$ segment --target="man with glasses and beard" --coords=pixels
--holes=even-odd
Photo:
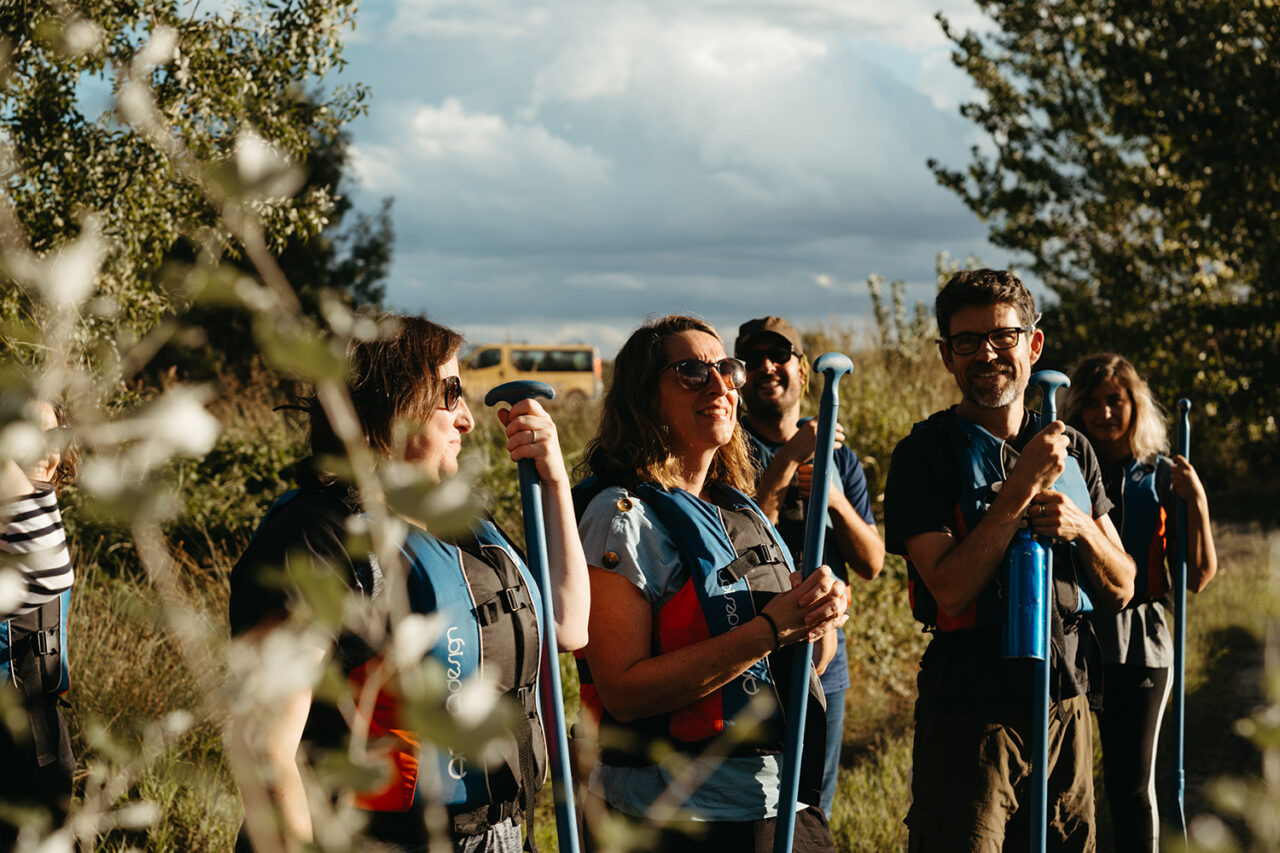
[[[1094,452],[1081,434],[1057,421],[1045,426],[1024,407],[1023,395],[1044,342],[1030,292],[1011,272],[984,270],[958,272],[940,292],[935,303],[941,359],[962,392],[962,402],[916,425],[894,450],[884,496],[887,550],[906,556],[913,614],[933,636],[921,662],[915,718],[911,807],[907,817],[911,851],[1022,850],[1030,840],[1033,660],[1001,658],[1005,553],[1020,526],[1027,525],[1035,536],[1053,538],[1054,595],[1050,663],[1048,850],[1093,851],[1095,847],[1091,728],[1088,713],[1089,676],[1101,672],[1082,614],[1089,598],[1118,611],[1132,596],[1135,569],[1106,513],[1110,508]],[[1060,490],[1073,477],[1080,505]]]
[[[744,410],[741,421],[749,447],[762,469],[756,482],[757,502],[779,531],[799,567],[805,538],[805,515],[810,489],[817,432],[817,419],[800,420],[801,402],[810,373],[799,334],[785,318],[771,316],[746,322],[740,327],[734,354],[746,364],[746,382],[740,391]],[[884,548],[873,519],[866,480],[856,454],[843,444],[843,431],[837,423],[834,460],[837,477],[830,492],[825,553],[821,562],[830,566],[847,584],[850,570],[870,581],[883,569]],[[826,698],[827,727],[821,807],[830,819],[841,748],[846,692],[850,685],[843,632],[839,632],[837,653],[820,678]]]

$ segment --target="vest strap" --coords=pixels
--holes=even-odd
[[[760,544],[745,548],[737,558],[723,569],[734,581],[738,581],[753,568],[763,565],[781,562],[773,559],[767,546]]]
[[[12,661],[14,681],[21,694],[32,734],[39,767],[47,767],[58,759],[58,741],[61,732],[58,717],[57,699],[45,692],[42,667],[38,656],[33,654],[16,654]],[[44,635],[45,630],[30,636],[33,637]],[[26,643],[34,647],[35,643],[28,638]]]
[[[507,587],[502,589],[486,602],[478,605],[475,609],[476,616],[481,626],[486,627],[498,620],[502,615],[517,612],[526,606],[524,601],[519,597],[520,589],[516,587]]]

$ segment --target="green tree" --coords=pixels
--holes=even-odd
[[[276,261],[298,297],[302,313],[319,321],[327,294],[353,309],[377,308],[382,304],[394,240],[390,197],[383,199],[375,215],[356,210],[344,186],[349,164],[349,134],[341,132],[317,139],[304,164],[307,179],[301,191],[304,196],[313,188],[325,192],[333,201],[325,228],[315,235],[295,234],[289,236],[276,253]],[[182,346],[180,341],[167,348],[152,363],[152,372],[162,372],[176,365],[188,379],[230,371],[243,375],[249,373],[256,349],[250,315],[237,306],[195,304],[187,309],[181,318],[185,327],[201,330],[198,347]],[[183,240],[169,256],[183,263],[191,263],[199,249]],[[243,258],[232,258],[237,266],[252,274],[254,266]]]
[[[1273,153],[1280,131],[1280,10],[1275,3],[1250,0],[1040,0],[1013,2],[979,0],[995,31],[957,33],[942,16],[942,26],[955,45],[954,62],[970,75],[981,97],[960,110],[986,134],[963,171],[930,161],[935,176],[990,225],[992,243],[1028,254],[1030,268],[1058,297],[1046,317],[1052,358],[1061,363],[1095,349],[1116,349],[1144,370],[1166,406],[1180,395],[1192,398],[1211,437],[1216,463],[1280,465],[1275,414],[1280,390],[1262,377],[1280,372],[1280,167]]]
[[[173,307],[174,293],[155,284],[166,256],[183,240],[214,257],[241,253],[222,219],[224,199],[245,188],[229,185],[246,170],[220,169],[246,147],[302,164],[315,149],[336,141],[342,126],[362,110],[366,91],[358,85],[321,89],[320,79],[342,64],[342,34],[352,23],[355,0],[281,0],[245,4],[211,15],[179,0],[88,0],[75,6],[21,0],[0,5],[4,88],[0,95],[0,129],[17,162],[3,164],[3,190],[35,254],[44,255],[66,246],[88,222],[102,233],[107,248],[92,300],[81,318],[81,343],[140,337]],[[254,208],[266,246],[277,251],[320,234],[335,216],[334,181],[313,181],[296,196],[293,184],[253,187]],[[23,289],[7,287],[0,301],[0,317],[40,325],[39,307]],[[86,114],[87,91],[110,87],[116,105],[98,115]],[[167,134],[137,133],[132,126],[143,113],[161,118]],[[35,356],[10,342],[11,353],[29,361]],[[171,156],[179,143],[183,155]]]

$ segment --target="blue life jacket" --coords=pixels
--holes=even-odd
[[[453,710],[463,683],[483,672],[522,706],[532,741],[533,783],[535,791],[546,772],[546,750],[537,697],[537,681],[542,650],[538,618],[542,599],[537,585],[521,558],[492,523],[485,521],[474,526],[473,540],[465,549],[443,541],[414,526],[401,549],[409,561],[408,592],[412,612],[434,613],[444,617],[445,625],[435,646],[427,653],[444,667],[450,696],[445,703]],[[497,745],[504,762],[487,770],[484,765],[445,750],[438,750],[439,770],[444,786],[441,799],[447,806],[471,809],[491,804],[493,795],[504,788],[497,771],[509,770],[510,781],[519,784],[522,777],[518,737],[510,737]],[[496,642],[489,635],[503,632],[509,636],[515,630],[515,659],[493,659]]]
[[[941,430],[941,438],[951,448],[960,480],[960,495],[955,508],[954,528],[957,541],[961,540],[981,521],[1018,456],[1018,452],[1005,441],[996,437],[977,424],[946,410],[916,424],[912,430]],[[940,609],[913,565],[908,559],[908,585],[913,615],[928,628],[946,632],[982,627],[995,627],[1003,624],[1004,608],[1001,599],[1004,578],[999,574],[963,612],[951,617]],[[1080,583],[1074,543],[1056,543],[1054,564],[1055,598],[1059,612],[1065,615],[1092,611],[1092,603]],[[1052,487],[1092,516],[1092,499],[1076,459],[1068,456],[1066,467]],[[1033,428],[1039,430],[1039,416],[1032,413]]]
[[[709,487],[716,500],[715,505],[680,489],[666,490],[650,483],[628,489],[657,516],[670,535],[690,578],[655,615],[653,644],[657,656],[727,632],[753,619],[772,596],[789,590],[793,566],[787,549],[759,507],[744,494],[724,484],[712,483]],[[777,754],[785,742],[786,672],[791,655],[769,654],[725,685],[683,708],[623,724],[611,716],[598,695],[585,655],[577,654],[582,705],[602,728],[601,762],[618,766],[652,765],[655,742],[683,752],[700,753],[717,736],[736,725],[737,716],[764,690],[775,699],[772,713],[763,722],[760,734],[734,747],[734,755]],[[801,770],[802,802],[812,802],[821,786],[822,748],[825,729],[825,698],[810,660],[805,661],[811,674],[804,757]],[[593,476],[574,488],[574,501],[579,517],[595,495],[611,484]],[[618,509],[630,512],[630,498],[620,498]],[[605,569],[610,569],[610,554],[604,554]]]
[[[1156,457],[1155,465],[1131,459],[1123,465],[1123,472],[1119,481],[1120,495],[1112,498],[1123,509],[1118,527],[1125,550],[1135,561],[1137,568],[1133,597],[1128,607],[1165,598],[1171,586],[1165,559],[1169,533],[1169,518],[1161,496],[1168,491],[1167,479],[1158,472],[1168,463],[1161,457]]]
[[[451,545],[413,524],[400,548],[407,570],[407,594],[412,613],[441,615],[444,623],[436,644],[426,654],[443,668],[449,694],[445,704],[453,711],[464,683],[482,673],[503,693],[512,698],[523,711],[523,718],[510,733],[489,746],[499,758],[487,766],[438,743],[433,750],[441,789],[424,791],[420,784],[421,739],[402,721],[398,697],[389,689],[377,692],[368,738],[384,745],[391,772],[383,788],[356,793],[357,806],[374,812],[405,812],[422,805],[425,798],[444,803],[452,814],[455,835],[475,835],[489,825],[509,818],[518,822],[530,808],[546,774],[546,747],[536,692],[542,649],[539,622],[541,596],[534,580],[517,551],[490,521],[478,521],[470,533]],[[346,676],[356,696],[383,659],[379,654],[354,662]],[[363,592],[369,596],[381,591],[381,574],[377,571]],[[294,489],[278,499],[272,511],[299,493]]]
[[[488,766],[439,744],[434,752],[441,789],[428,794],[444,803],[455,817],[455,830],[470,835],[486,823],[511,818],[518,821],[529,809],[546,773],[546,746],[537,699],[537,682],[542,651],[539,626],[540,596],[537,585],[517,553],[492,523],[483,520],[474,526],[471,537],[456,544],[447,543],[413,525],[400,550],[408,565],[407,590],[412,613],[438,614],[445,620],[439,638],[426,655],[442,665],[449,694],[445,704],[453,711],[464,683],[482,673],[522,708],[523,718],[514,731],[491,746],[500,759]],[[419,785],[421,746],[417,734],[404,728],[395,697],[385,691],[379,694],[369,734],[390,740],[389,760],[395,769],[389,783],[380,790],[357,795],[357,805],[373,811],[409,811],[425,795]],[[377,657],[349,674],[353,687],[360,689],[369,670],[380,663]],[[458,825],[460,814],[468,814],[471,825]]]

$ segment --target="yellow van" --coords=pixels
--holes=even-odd
[[[489,389],[504,382],[516,380],[535,380],[547,383],[556,391],[555,399],[574,405],[598,399],[602,392],[602,369],[600,357],[595,347],[585,344],[548,345],[519,343],[486,343],[475,346],[465,360],[463,381],[469,394],[480,399]]]

